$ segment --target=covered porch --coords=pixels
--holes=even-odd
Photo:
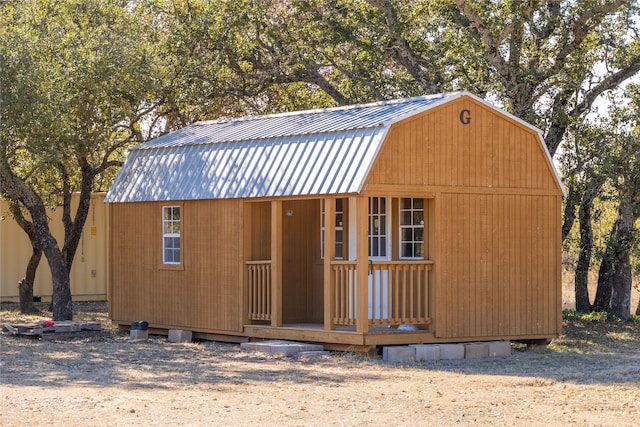
[[[320,342],[343,346],[367,347],[385,345],[431,342],[435,339],[432,326],[434,261],[429,258],[429,217],[433,215],[433,203],[427,198],[413,199],[385,197],[373,198],[359,195],[342,199],[330,198],[292,201],[282,200],[245,204],[246,223],[253,224],[245,230],[244,295],[244,335],[261,339],[283,339]],[[391,229],[411,236],[410,242],[419,248],[411,258],[404,256],[401,246],[408,243]],[[409,230],[400,217],[404,213],[418,219],[420,230]],[[402,209],[407,200],[419,200],[414,210]]]

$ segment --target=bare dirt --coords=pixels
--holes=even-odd
[[[347,353],[337,353],[310,359],[246,352],[239,345],[208,342],[182,344],[168,343],[166,337],[154,336],[143,342],[130,342],[128,334],[115,330],[106,316],[104,303],[75,303],[76,320],[99,321],[113,332],[108,338],[48,342],[5,335],[0,336],[0,424],[5,425],[101,425],[194,425],[367,426],[480,424],[485,425],[598,425],[637,426],[640,418],[640,322],[565,320],[563,335],[547,347],[515,350],[512,356],[501,358],[395,365],[386,364],[380,358]],[[16,304],[1,304],[0,324],[43,319],[52,314],[45,312],[39,317],[20,316]]]

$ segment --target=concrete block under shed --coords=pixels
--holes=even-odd
[[[397,346],[395,347],[383,347],[383,361],[394,363],[414,363],[416,360],[416,349],[413,347],[409,347]]]
[[[511,355],[512,350],[510,341],[494,341],[489,343],[489,357],[503,357]]]
[[[146,340],[148,337],[148,330],[131,330],[130,333],[130,340]]]
[[[258,351],[268,353],[276,353],[290,356],[299,354],[302,352],[320,352],[324,350],[324,346],[317,344],[311,344],[281,340],[271,340],[269,341],[255,342],[241,343],[241,349],[253,351]]]
[[[486,342],[475,342],[471,343],[464,344],[465,354],[465,358],[470,359],[485,358],[489,356],[489,344]]]
[[[417,344],[409,346],[415,348],[415,359],[417,362],[428,361],[435,361],[440,360],[441,354],[440,345],[430,344]]]
[[[168,339],[169,342],[177,343],[184,342],[191,342],[192,340],[192,331],[182,330],[169,330]]]
[[[445,360],[464,359],[465,355],[465,348],[464,344],[440,344],[440,359]]]

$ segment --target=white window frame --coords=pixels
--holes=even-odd
[[[399,242],[399,259],[413,260],[420,259],[425,259],[424,255],[425,249],[425,215],[426,199],[422,198],[400,198],[398,201],[398,215],[399,234],[398,238]],[[414,254],[415,254],[416,244],[422,244],[423,256],[406,256],[404,253],[404,245],[407,243],[412,245]],[[414,213],[417,212],[422,212],[422,221],[418,224],[413,223],[415,218]],[[412,229],[412,240],[404,240],[404,230]],[[422,240],[415,240],[415,230],[422,229]],[[411,224],[404,224],[404,212],[409,212]],[[403,208],[403,199],[408,199],[411,201],[409,209]],[[422,208],[415,208],[415,199],[419,199],[423,200]]]
[[[335,199],[336,203],[335,212],[335,227],[336,233],[335,237],[336,253],[335,259],[340,260],[344,259],[345,253],[345,246],[344,241],[345,237],[344,232],[344,222],[345,218],[344,213],[344,208],[346,200],[341,199]],[[324,244],[325,222],[324,223],[325,215],[325,199],[321,199],[320,226],[320,239],[321,251],[320,255],[321,259],[324,259]],[[337,246],[341,244],[342,250],[342,255],[338,256]],[[342,239],[337,239],[338,231],[342,232]],[[341,205],[340,209],[337,208]],[[337,202],[340,201],[340,204]]]
[[[181,235],[182,221],[182,210],[181,206],[173,205],[175,206],[162,206],[162,259],[164,265],[181,265],[182,261],[182,239]],[[167,247],[167,239],[171,239],[173,243],[177,237],[177,247]],[[168,251],[174,255],[168,260]],[[178,218],[175,220],[175,210],[177,210]],[[175,261],[175,254],[177,253],[177,261]],[[177,233],[175,226],[177,223]],[[166,215],[167,211],[170,214]]]
[[[391,240],[390,236],[391,214],[391,202],[390,198],[380,197],[369,197],[368,210],[368,237],[367,242],[369,259],[374,260],[391,260]],[[378,240],[378,255],[373,256],[373,239],[384,237],[385,241],[384,245],[381,245]],[[380,232],[376,234],[371,233],[373,228],[375,220],[379,221],[378,228],[379,230],[381,228],[379,224],[384,223],[384,233]],[[384,212],[380,212],[380,201],[384,199]],[[373,214],[374,203],[378,203],[378,212]],[[383,249],[385,253],[381,255],[379,249]]]

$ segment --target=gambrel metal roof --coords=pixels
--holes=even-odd
[[[331,194],[346,194],[359,192],[391,124],[459,95],[459,92],[361,105],[215,121],[198,122],[130,149],[127,159],[105,200],[107,202],[127,202],[262,197]]]
[[[390,127],[393,123],[464,95],[483,101],[467,92],[456,92],[359,105],[216,121],[198,122],[130,149],[127,159],[106,198],[105,202],[129,202],[320,195],[359,193]]]

